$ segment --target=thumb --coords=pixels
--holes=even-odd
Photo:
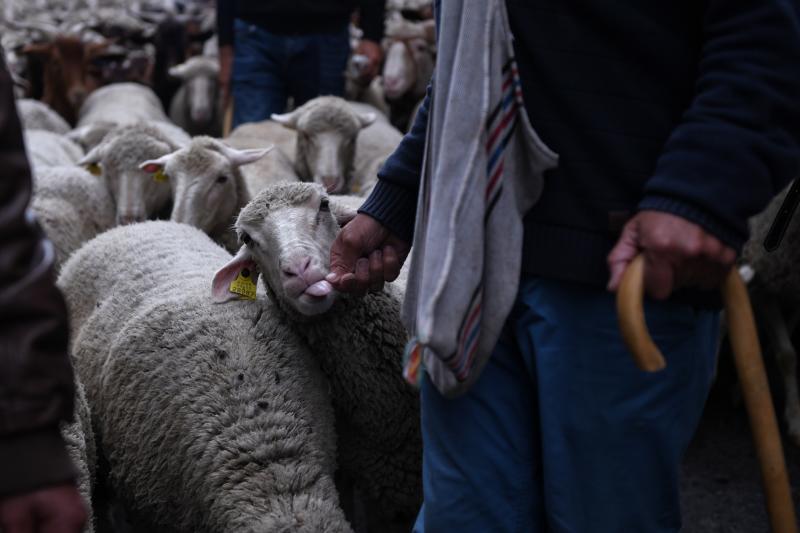
[[[638,224],[636,218],[634,218],[626,224],[619,239],[607,258],[610,274],[610,278],[607,287],[608,290],[614,292],[618,289],[625,271],[630,263],[636,256],[639,252],[638,242],[639,238]]]
[[[361,256],[361,250],[350,236],[346,225],[339,233],[331,248],[330,257],[330,272],[325,279],[331,283],[336,284],[344,275],[354,273],[356,262]]]

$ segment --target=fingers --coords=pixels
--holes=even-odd
[[[384,286],[384,273],[383,254],[381,250],[376,250],[369,256],[369,288],[370,292],[378,292],[382,290]]]
[[[337,290],[345,290],[347,293],[347,288],[351,283],[352,273],[355,273],[356,262],[362,254],[363,245],[348,225],[342,229],[332,245],[330,258],[331,262],[330,267],[330,272],[326,278]],[[345,283],[345,275],[347,278],[347,283]]]
[[[617,289],[626,268],[636,254],[643,253],[646,259],[645,276],[645,289],[650,296],[656,299],[666,299],[676,288],[689,287],[709,290],[717,288],[735,263],[736,252],[699,226],[686,219],[667,213],[643,210],[627,223],[619,240],[607,258],[611,277],[607,288],[613,291]]]
[[[383,277],[385,281],[390,282],[396,280],[399,275],[401,268],[401,262],[394,246],[386,245],[383,249]]]
[[[628,264],[635,258],[639,251],[638,242],[638,225],[635,218],[626,224],[620,237],[617,243],[610,253],[607,260],[610,272],[610,278],[607,287],[609,291],[616,291],[618,288]]]

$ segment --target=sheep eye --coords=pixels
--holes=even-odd
[[[253,242],[249,234],[245,232],[243,232],[241,236],[241,239],[244,244],[249,245]]]
[[[326,198],[322,198],[320,204],[320,209],[319,207],[320,212],[329,212],[330,208],[329,204],[329,200]]]
[[[228,177],[223,175],[224,176],[220,176],[216,179],[216,183],[221,184],[223,184],[227,182],[228,181]]]

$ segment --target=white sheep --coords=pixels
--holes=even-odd
[[[400,301],[389,289],[360,298],[338,295],[324,278],[329,270],[330,249],[340,226],[356,213],[335,203],[336,196],[329,198],[322,185],[307,183],[284,183],[262,190],[241,212],[235,225],[244,245],[234,259],[217,272],[212,283],[212,296],[218,303],[236,298],[232,284],[244,269],[263,274],[266,292],[283,314],[283,318],[310,347],[331,382],[333,404],[337,415],[339,462],[344,474],[355,481],[355,487],[365,496],[370,530],[381,531],[402,527],[409,531],[421,501],[421,445],[418,395],[402,378],[402,355],[408,336],[400,320]],[[227,304],[235,308],[243,303]]]
[[[240,209],[250,201],[251,195],[239,168],[257,161],[269,152],[270,148],[243,150],[237,150],[213,138],[201,136],[193,139],[189,145],[159,158],[141,162],[139,168],[150,174],[160,173],[168,180],[172,194],[172,206],[171,220],[200,228],[214,240],[232,251],[236,251],[238,243],[233,227],[233,222]]]
[[[273,114],[272,119],[297,132],[294,161],[296,174],[304,181],[312,181],[323,185],[330,193],[367,195],[377,180],[377,170],[394,150],[402,138],[402,134],[390,125],[377,119],[378,113],[362,113],[355,111],[349,103],[338,97],[324,96],[313,99],[290,113],[279,115]]]
[[[767,252],[763,246],[764,240],[788,192],[788,188],[775,198],[764,211],[750,220],[751,237],[745,245],[742,254],[742,261],[752,273],[752,281],[748,284],[755,309],[762,319],[762,325],[769,339],[782,375],[785,397],[784,415],[789,436],[796,445],[800,446],[800,392],[798,388],[797,365],[797,350],[792,341],[792,335],[800,325],[800,277],[798,267],[800,263],[800,213],[795,213],[779,248],[773,252]]]
[[[220,136],[222,128],[222,113],[219,87],[217,79],[219,71],[219,59],[211,56],[196,56],[190,58],[185,62],[170,68],[169,74],[181,80],[182,84],[174,96],[170,104],[169,115],[172,121],[192,135],[203,135]]]
[[[37,129],[50,131],[59,134],[67,134],[71,129],[68,123],[55,111],[46,104],[38,100],[25,98],[16,100],[19,115],[23,128],[30,130]]]
[[[256,123],[246,123],[236,128],[224,141],[228,145],[239,150],[250,149],[259,149],[269,146],[273,147],[269,153],[254,163],[240,169],[251,196],[256,194],[263,189],[273,184],[285,181],[299,181],[299,177],[295,173],[293,160],[286,154],[294,153],[296,134],[292,131],[271,120]]]
[[[47,167],[75,165],[84,155],[82,148],[65,136],[45,130],[33,129],[25,129],[23,133],[28,159],[34,169]]]
[[[316,362],[290,329],[281,324],[273,307],[263,300],[243,302],[236,306],[215,306],[208,297],[208,283],[214,271],[232,257],[196,228],[167,221],[138,224],[116,228],[86,244],[66,263],[58,282],[70,309],[74,365],[86,388],[101,454],[108,462],[108,483],[124,505],[131,520],[145,531],[238,532],[351,532],[340,506],[334,483],[336,440],[327,382]]]
[[[87,522],[82,533],[94,533],[94,516],[92,502],[93,489],[96,477],[96,451],[93,430],[91,424],[91,414],[84,388],[80,380],[76,377],[74,402],[73,421],[69,423],[63,423],[60,429],[62,437],[65,442],[68,454],[78,474],[76,481],[87,512]]]
[[[57,270],[69,256],[83,244],[114,225],[114,204],[106,186],[101,179],[76,166],[40,168],[35,171],[34,190],[31,204],[31,208],[43,230],[55,247]]]
[[[106,135],[103,140],[81,159],[78,163],[101,173],[115,201],[118,224],[127,224],[157,217],[168,218],[171,196],[168,179],[164,175],[147,173],[139,168],[140,163],[147,160],[159,158],[176,150],[182,146],[163,132],[160,123],[140,123],[116,128]],[[188,145],[188,135],[185,140]]]
[[[119,125],[153,121],[170,122],[157,96],[149,87],[134,83],[115,83],[97,89],[88,96],[80,109],[77,127],[81,127],[96,122],[109,122]]]

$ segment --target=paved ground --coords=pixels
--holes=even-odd
[[[682,502],[685,533],[765,533],[769,531],[759,473],[744,407],[736,407],[731,399],[734,386],[730,377],[731,369],[723,367],[720,378],[714,388],[699,429],[685,459],[682,486]],[[800,450],[784,439],[784,448],[786,452],[796,508],[800,516]]]

